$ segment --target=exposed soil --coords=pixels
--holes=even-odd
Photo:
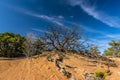
[[[93,71],[100,70],[104,70],[106,71],[108,69],[106,65],[102,64],[103,61],[99,61],[85,58],[84,57],[80,57],[77,55],[67,55],[64,59],[63,63],[66,65],[71,66],[69,67],[65,67],[65,69],[71,73],[72,73],[72,78],[67,78],[67,77],[62,74],[64,73],[62,73],[56,69],[55,64],[56,63],[47,61],[46,57],[44,56],[42,56],[38,58],[34,58],[31,60],[27,59],[5,60],[0,60],[0,80],[74,80],[72,79],[73,77],[77,80],[85,80],[82,75],[85,73],[88,73],[92,75],[95,72]],[[115,60],[115,63],[117,63],[118,67],[110,67],[110,71],[113,73],[111,75],[106,77],[106,80],[120,80],[120,59],[118,58],[111,58]],[[73,68],[70,68],[71,67]]]

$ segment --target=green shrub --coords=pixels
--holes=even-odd
[[[120,50],[117,54],[117,57],[120,57]]]
[[[97,80],[104,80],[107,75],[108,74],[104,71],[96,71],[95,70],[94,75],[96,79]]]
[[[7,32],[3,32],[5,33],[0,33],[0,56],[3,57],[16,57],[23,56],[23,51],[24,47],[23,49],[23,43],[25,39],[23,38],[25,37],[20,36],[22,35]]]

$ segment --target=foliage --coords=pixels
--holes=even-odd
[[[38,40],[37,38],[35,42],[34,42],[35,54],[36,55],[40,54],[45,50],[45,46],[42,40],[43,39],[38,38]]]
[[[91,46],[90,51],[90,53],[96,56],[101,53],[99,52],[101,51],[99,51],[97,46]]]
[[[103,55],[107,56],[111,56],[113,53],[113,49],[111,48],[107,48],[109,49],[105,50]]]
[[[97,80],[104,80],[107,75],[108,74],[104,71],[102,71],[98,70],[100,71],[96,71],[95,70],[94,75],[96,79]]]
[[[117,54],[118,57],[120,57],[120,50]]]
[[[105,50],[103,55],[108,56],[120,57],[120,52],[119,54],[120,50],[120,40],[114,41],[116,40],[111,40],[113,41],[109,42],[109,46],[111,46],[106,50]]]
[[[23,53],[22,55],[23,52],[23,48],[24,50],[23,45],[23,41],[25,40],[24,37],[23,37],[18,34],[11,33],[5,32],[6,33],[1,33],[0,36],[0,56],[9,57],[14,57],[23,56]]]
[[[28,33],[26,37],[20,36],[22,35],[6,32],[4,33],[0,33],[0,57],[21,57],[26,55],[28,57],[33,56],[31,55],[41,54],[45,47],[42,41],[42,39],[38,38],[33,34],[32,33]]]
[[[74,27],[71,29],[64,27],[51,27],[47,32],[46,31],[44,36],[43,34],[43,38],[39,38],[34,35],[35,34],[29,33],[28,33],[26,37],[24,37],[18,34],[11,33],[5,32],[7,33],[1,33],[0,36],[0,56],[7,57],[15,57],[24,56],[26,55],[28,57],[32,57],[32,55],[40,54],[45,50],[56,50],[62,52],[69,52],[67,51],[74,52],[78,52],[82,54],[82,53],[85,54],[87,50],[87,52],[89,52],[88,49],[89,51],[88,47],[89,49],[89,44],[87,43],[88,39],[83,39],[83,37],[79,30],[75,27]],[[91,53],[98,54],[99,52],[98,48],[94,46],[95,47],[91,47]]]

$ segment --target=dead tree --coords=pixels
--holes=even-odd
[[[75,27],[70,29],[69,28],[61,27],[50,27],[48,31],[50,31],[45,33],[45,38],[43,38],[47,40],[45,40],[46,46],[47,44],[49,48],[54,49],[58,51],[64,52],[69,51],[74,51],[78,49],[78,45],[79,47],[83,45],[84,44],[81,44],[83,40],[82,39],[82,33],[81,35],[80,31],[76,31],[79,30]]]
[[[25,52],[26,57],[31,60],[32,58],[32,54],[34,54],[35,50],[34,45],[35,39],[35,35],[32,33],[27,33],[27,36],[24,38],[26,39],[24,43],[25,49],[24,54]]]

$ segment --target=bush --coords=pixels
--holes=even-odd
[[[107,75],[108,74],[104,71],[96,71],[95,70],[94,75],[96,79],[97,80],[104,80]]]
[[[117,54],[117,57],[120,57],[120,50]]]
[[[24,47],[23,49],[23,43],[25,39],[23,38],[25,37],[20,36],[22,35],[7,32],[3,33],[0,33],[0,57],[16,57],[23,56],[23,51]]]

